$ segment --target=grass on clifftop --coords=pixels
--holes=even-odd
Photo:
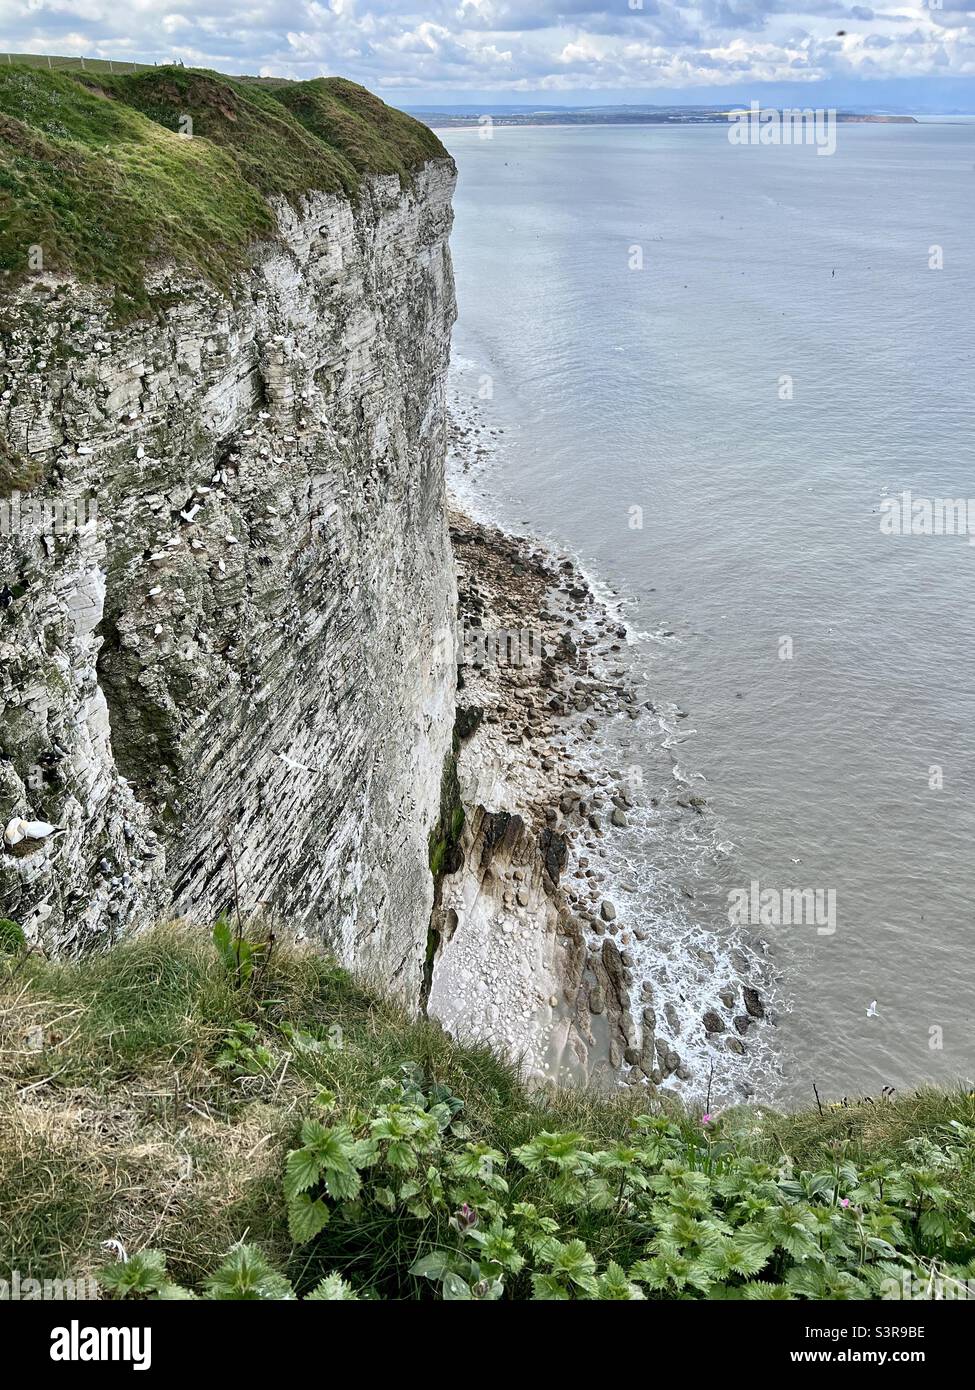
[[[0,1266],[37,1279],[99,1275],[103,1289],[129,1285],[148,1296],[273,1297],[314,1296],[394,1299],[877,1298],[907,1283],[942,1288],[975,1272],[975,1102],[970,1094],[928,1091],[894,1102],[788,1116],[746,1107],[709,1120],[628,1095],[608,1100],[577,1092],[532,1095],[489,1049],[461,1046],[310,951],[275,949],[248,980],[202,936],[170,927],[74,965],[13,953],[0,958]],[[132,1262],[117,1267],[102,1246],[120,1240]]]
[[[0,68],[0,272],[10,286],[37,268],[31,248],[41,247],[43,266],[114,288],[121,317],[142,313],[148,305],[142,277],[150,264],[170,259],[222,287],[245,262],[248,246],[276,231],[267,196],[280,195],[295,204],[311,190],[354,196],[365,173],[395,174],[405,183],[426,160],[449,157],[432,131],[351,82],[330,78],[273,87],[204,70],[162,67],[131,75],[64,73],[14,65]]]

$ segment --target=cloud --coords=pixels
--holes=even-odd
[[[225,70],[303,77],[340,72],[379,91],[418,92],[443,101],[466,92],[589,91],[652,92],[656,89],[688,89],[696,100],[707,85],[844,79],[914,78],[937,74],[963,78],[975,75],[975,0],[914,0],[882,10],[841,0],[126,0],[4,0],[0,9],[0,50],[46,52],[163,62],[176,58]]]

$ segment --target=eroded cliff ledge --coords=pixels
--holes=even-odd
[[[427,855],[454,718],[454,583],[443,501],[444,383],[454,303],[448,248],[454,168],[431,133],[346,84],[290,84],[285,99],[206,75],[161,72],[91,93],[68,78],[13,71],[0,93],[0,194],[14,190],[5,210],[0,423],[6,523],[0,536],[0,817],[49,823],[53,832],[2,847],[0,909],[51,950],[79,950],[166,915],[206,922],[231,902],[234,864],[245,909],[262,906],[417,995],[434,888]],[[147,244],[131,205],[164,196],[159,169],[174,176],[172,221]],[[78,227],[57,193],[81,167],[106,196],[80,210],[103,225]],[[184,174],[202,180],[199,224],[183,226]],[[100,267],[99,236],[114,242],[119,281],[110,285]],[[177,134],[188,112],[193,138]]]

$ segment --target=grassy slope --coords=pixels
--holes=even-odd
[[[100,59],[80,56],[71,57],[43,54],[12,53],[0,55],[0,65],[13,64],[60,71],[86,71],[92,73],[152,70],[154,64],[143,64],[117,60]]]
[[[403,1274],[417,1248],[417,1223],[389,1218],[331,1227],[327,1253],[312,1258],[290,1242],[281,1187],[283,1161],[322,1086],[334,1091],[343,1112],[375,1105],[384,1081],[411,1060],[463,1099],[471,1137],[508,1152],[543,1130],[577,1129],[596,1147],[622,1140],[639,1101],[626,1095],[611,1101],[568,1091],[544,1100],[525,1091],[510,1068],[485,1049],[456,1046],[435,1026],[413,1019],[315,954],[279,951],[257,993],[236,990],[207,940],[168,928],[78,964],[0,960],[0,1265],[40,1277],[79,1276],[104,1263],[101,1241],[118,1238],[132,1251],[154,1246],[167,1252],[171,1278],[197,1286],[233,1242],[247,1235],[299,1284],[339,1267],[361,1288],[391,1277],[401,1297]],[[902,1161],[919,1135],[938,1140],[951,1120],[975,1122],[973,1096],[930,1091],[894,1103],[788,1116],[750,1109],[730,1112],[720,1123],[720,1142],[776,1165],[787,1152],[797,1165],[814,1171],[844,1156],[859,1164]],[[255,1075],[234,1074],[216,1065],[227,1034],[243,1019],[255,1024],[268,1056]],[[601,1261],[614,1256],[617,1233],[577,1212],[576,1229]],[[304,1055],[290,1049],[281,1024],[339,1040],[341,1045]],[[971,1170],[950,1178],[961,1201],[975,1207]],[[675,1122],[701,1143],[697,1117],[678,1115]]]
[[[195,1283],[245,1230],[284,1264],[291,1249],[280,1190],[283,1149],[296,1141],[299,1120],[322,1085],[333,1087],[348,1107],[372,1103],[379,1082],[406,1060],[420,1061],[465,1099],[472,1126],[494,1141],[514,1141],[535,1131],[546,1114],[524,1094],[511,1070],[485,1049],[456,1048],[437,1026],[411,1020],[398,1005],[371,993],[314,953],[278,954],[264,983],[261,1006],[236,991],[208,941],[165,929],[79,964],[50,965],[33,958],[23,967],[0,963],[0,1259],[0,1268],[32,1268],[40,1278],[67,1269],[81,1273],[103,1262],[99,1242],[118,1235],[131,1249],[154,1243],[168,1252],[173,1274]],[[225,1036],[243,1016],[257,1018],[277,1061],[269,1076],[232,1079],[214,1065]],[[301,1029],[341,1028],[343,1046],[317,1057],[312,1070],[287,1067],[279,1027],[285,1021]],[[585,1121],[608,1134],[624,1127],[622,1111],[567,1094],[556,1108],[567,1124]],[[193,1180],[180,1181],[182,1154],[194,1159]]]
[[[404,181],[428,159],[448,157],[430,129],[392,109],[355,84],[334,78],[272,87],[203,70],[157,67],[131,76],[52,72],[17,65],[0,67],[0,269],[8,286],[27,276],[29,247],[42,247],[45,266],[114,288],[121,316],[145,312],[148,302],[143,280],[147,265],[170,258],[222,286],[245,261],[250,244],[275,232],[267,195],[279,195],[296,202],[311,189],[354,196],[364,173],[396,174]],[[192,118],[192,139],[178,133],[186,116]]]

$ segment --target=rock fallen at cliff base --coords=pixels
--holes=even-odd
[[[758,991],[755,987],[743,986],[742,992],[747,1014],[752,1018],[760,1020],[765,1017],[765,1009]]]

